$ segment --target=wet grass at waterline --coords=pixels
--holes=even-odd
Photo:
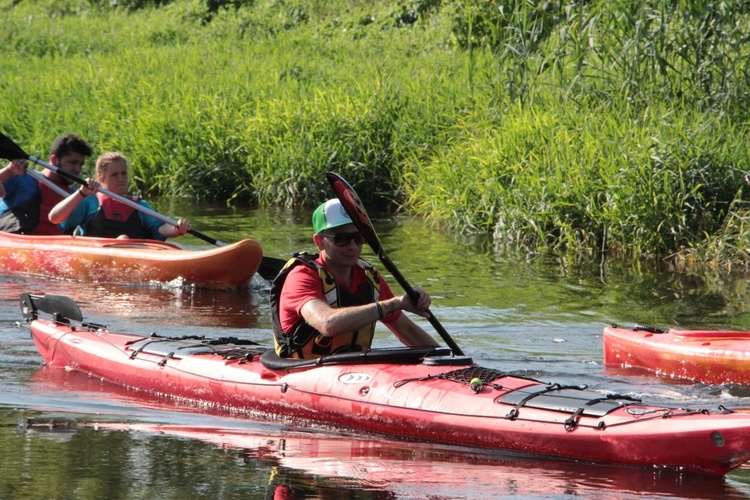
[[[107,4],[82,0],[0,0],[0,40],[7,49],[0,63],[0,127],[29,152],[44,157],[53,138],[61,132],[78,132],[99,151],[121,150],[131,158],[135,188],[147,195],[186,196],[192,199],[272,205],[313,205],[332,194],[322,174],[332,169],[350,180],[368,205],[405,204],[408,210],[456,230],[492,233],[500,241],[530,249],[547,248],[593,254],[680,256],[679,262],[707,259],[740,266],[746,259],[745,205],[750,79],[747,6],[738,0],[722,3],[636,1],[574,3],[558,2],[481,2],[342,2],[304,1],[252,2],[123,0]]]

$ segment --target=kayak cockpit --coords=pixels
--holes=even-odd
[[[126,343],[131,358],[135,358],[141,353],[162,356],[167,359],[199,354],[217,354],[227,359],[244,358],[248,360],[258,358],[265,368],[272,370],[286,370],[301,369],[325,365],[390,363],[395,364],[424,364],[432,366],[466,366],[474,364],[472,358],[465,356],[457,356],[448,348],[432,346],[370,349],[366,351],[340,353],[313,359],[292,359],[279,357],[274,350],[252,341],[229,337],[224,337],[213,340],[200,337],[189,337],[173,338],[153,334],[149,337],[137,337]],[[39,295],[24,292],[21,297],[21,307],[24,318],[29,323],[36,319],[39,311],[52,315],[55,322],[67,324],[71,321],[82,322],[83,316],[76,302],[68,296],[51,294]]]
[[[428,346],[427,347],[391,348],[372,349],[365,351],[340,353],[313,359],[296,359],[279,357],[274,350],[268,350],[260,356],[261,363],[270,370],[286,370],[306,368],[323,365],[340,364],[367,364],[380,363],[417,364],[421,363],[433,366],[471,365],[473,361],[470,357],[462,356],[454,356],[451,350],[447,348]]]

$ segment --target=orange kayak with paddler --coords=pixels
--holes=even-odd
[[[87,282],[132,283],[168,282],[179,280],[182,284],[205,288],[228,288],[248,285],[261,263],[263,253],[259,242],[248,239],[224,246],[198,250],[186,250],[175,244],[153,240],[131,239],[97,238],[61,235],[57,236],[22,235],[0,232],[0,273],[8,275],[22,275]]]

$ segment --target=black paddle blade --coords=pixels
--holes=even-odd
[[[337,174],[328,171],[326,177],[336,194],[342,205],[360,232],[376,254],[380,256],[384,254],[378,237],[361,200],[355,191],[347,181]]]
[[[25,152],[14,142],[8,137],[0,132],[0,158],[11,160],[22,159],[28,159],[29,155]]]
[[[51,294],[39,295],[32,294],[27,292],[22,294],[20,300],[20,305],[23,316],[26,322],[34,321],[37,317],[37,311],[41,311],[53,315],[56,321],[72,320],[81,322],[83,318],[82,314],[76,302],[68,296]]]
[[[265,281],[272,281],[276,277],[288,261],[271,257],[263,256],[257,272]]]

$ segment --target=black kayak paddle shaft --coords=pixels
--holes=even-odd
[[[355,190],[342,177],[329,171],[326,176],[342,205],[369,245],[384,265],[399,283],[414,302],[418,302],[418,295],[399,271],[383,249],[369,217],[362,203]],[[463,352],[438,320],[428,308],[427,312],[429,321],[456,356],[464,356]]]

